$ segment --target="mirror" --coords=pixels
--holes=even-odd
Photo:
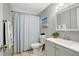
[[[59,30],[64,30],[75,31],[79,30],[79,6],[78,8],[79,4],[74,4],[74,5],[67,7],[58,12],[57,12],[56,16],[57,22],[56,20],[57,24],[56,29]]]

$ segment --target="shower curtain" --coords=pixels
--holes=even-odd
[[[13,34],[14,38],[14,53],[25,51],[31,49],[31,45],[32,43],[36,43],[39,42],[39,34],[40,36],[39,31],[39,17],[37,16],[32,15],[28,14],[21,13],[15,12],[13,12],[13,22],[12,20],[13,24],[13,32],[14,36]]]

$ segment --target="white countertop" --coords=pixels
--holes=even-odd
[[[78,52],[79,54],[79,42],[72,41],[70,40],[66,40],[59,38],[49,38],[45,39],[47,40],[54,43],[62,46],[70,49],[74,51],[74,52]]]

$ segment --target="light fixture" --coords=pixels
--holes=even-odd
[[[56,6],[56,11],[58,11],[67,7],[75,3],[58,3],[57,8]]]

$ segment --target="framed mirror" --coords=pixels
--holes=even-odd
[[[79,31],[79,4],[74,4],[72,5],[67,7],[61,10],[56,13],[56,20],[57,18],[56,25],[56,30],[62,31],[60,30],[67,31]]]

